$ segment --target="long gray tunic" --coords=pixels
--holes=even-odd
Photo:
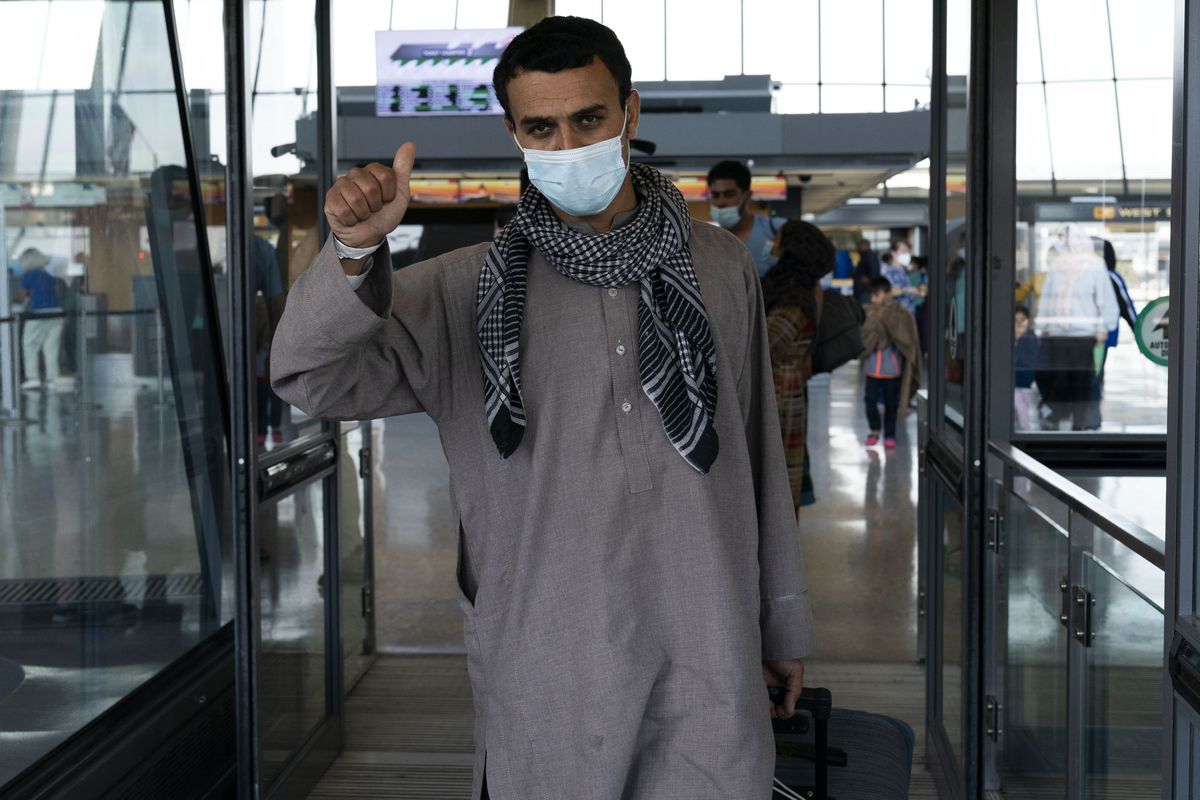
[[[515,455],[502,459],[488,431],[474,322],[476,284],[487,244],[467,248],[388,274],[386,252],[358,290],[353,292],[329,245],[293,287],[272,348],[273,385],[282,398],[316,417],[366,419],[425,410],[436,421],[450,468],[452,497],[460,523],[459,586],[476,714],[475,797],[485,766],[490,795],[497,800],[689,800],[769,797],[775,755],[760,660],[800,658],[812,649],[811,613],[776,410],[759,282],[750,255],[734,235],[697,223],[689,242],[716,344],[720,453],[708,476],[696,473],[674,449],[638,379],[637,284],[614,290],[591,287],[563,277],[535,250],[531,257],[521,347],[527,430]]]

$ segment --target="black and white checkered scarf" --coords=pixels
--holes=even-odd
[[[536,248],[564,276],[600,288],[619,288],[636,282],[639,286],[638,321],[641,383],[644,391],[660,413],[668,439],[693,468],[706,474],[718,453],[718,439],[714,424],[717,398],[714,343],[688,245],[691,223],[685,199],[667,178],[649,166],[633,164],[631,170],[639,205],[633,221],[602,234],[584,234],[571,229],[558,220],[545,197],[533,186],[523,194],[516,216],[495,240],[487,254],[477,287],[477,330],[485,388],[485,404],[491,435],[505,459],[519,447],[526,423],[520,380],[520,331],[524,313],[530,247]]]

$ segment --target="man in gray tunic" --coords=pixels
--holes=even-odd
[[[314,416],[359,420],[425,410],[436,422],[447,457],[460,536],[459,584],[476,718],[475,794],[502,800],[723,800],[768,798],[775,759],[770,718],[791,716],[802,685],[803,658],[812,648],[811,613],[776,411],[760,289],[753,262],[740,240],[715,227],[692,224],[683,198],[657,170],[628,162],[628,141],[637,131],[641,106],[623,49],[610,29],[589,20],[553,16],[518,36],[504,52],[494,76],[507,127],[525,157],[531,180],[515,218],[496,239],[390,273],[384,237],[405,215],[415,148],[404,143],[391,166],[372,164],[341,177],[326,195],[325,212],[334,235],[291,292],[272,350],[273,381],[280,396]],[[781,706],[768,702],[764,682],[788,687]]]

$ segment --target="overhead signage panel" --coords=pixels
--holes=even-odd
[[[376,31],[376,57],[377,65],[376,116],[417,116],[483,114],[501,114],[502,110],[492,87],[492,74],[505,47],[524,28],[511,27],[500,29],[399,31]]]

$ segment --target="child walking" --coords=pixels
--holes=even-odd
[[[1014,419],[1014,429],[1018,431],[1030,431],[1039,429],[1040,420],[1036,407],[1033,385],[1035,381],[1039,351],[1039,345],[1036,335],[1032,329],[1032,320],[1028,308],[1018,305],[1015,310],[1014,321],[1015,344]]]
[[[892,297],[892,284],[886,277],[873,279],[870,286],[870,305],[863,327],[866,414],[870,430],[866,443],[866,447],[876,447],[882,434],[885,448],[892,451],[896,446],[897,423],[907,411],[910,400],[921,384],[921,352],[918,332],[913,315]],[[879,408],[880,404],[884,407],[881,421]]]

